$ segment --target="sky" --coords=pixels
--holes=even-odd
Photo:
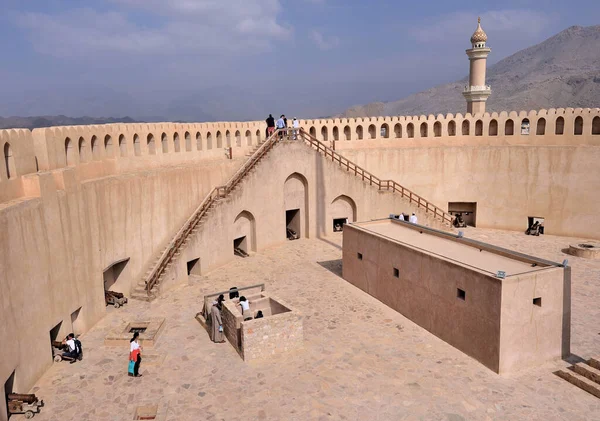
[[[269,113],[307,118],[335,115],[354,105],[378,101],[393,101],[434,86],[461,79],[468,74],[468,59],[464,52],[480,15],[491,49],[489,65],[574,25],[586,26],[600,24],[600,0],[507,0],[503,1],[393,0],[0,0],[0,34],[2,57],[0,61],[0,116],[55,115],[109,117],[194,121],[263,119]]]

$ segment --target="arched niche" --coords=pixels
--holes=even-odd
[[[357,209],[355,201],[347,195],[340,195],[332,201],[329,208],[330,224],[328,231],[331,232],[339,231],[343,224],[355,222],[357,219]]]
[[[284,191],[285,230],[286,238],[288,237],[288,229],[292,230],[297,234],[298,238],[308,237],[308,183],[306,177],[299,173],[292,173],[286,180],[283,187]]]
[[[232,232],[232,250],[235,255],[235,249],[238,248],[242,250],[246,253],[254,252],[257,250],[256,237],[256,221],[254,216],[251,212],[244,210],[238,214],[234,220]]]

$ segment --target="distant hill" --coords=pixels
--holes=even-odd
[[[107,117],[109,118],[96,118],[84,116],[85,117],[76,117],[76,118],[61,115],[57,116],[44,116],[22,117],[0,117],[0,129],[19,128],[26,128],[30,129],[55,126],[88,125],[114,123],[132,123],[139,122],[129,117],[117,118]]]
[[[490,112],[508,110],[524,110],[575,107],[600,107],[600,25],[587,27],[571,27],[537,45],[524,49],[488,68],[487,84],[492,86],[492,94],[487,103],[486,110]],[[353,107],[345,111],[341,116],[350,117],[359,117],[381,115],[421,115],[466,112],[466,106],[462,91],[467,82],[467,78],[456,82],[435,87],[394,102],[383,103],[379,102]]]

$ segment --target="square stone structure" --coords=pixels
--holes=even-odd
[[[570,351],[571,283],[570,268],[559,264],[406,222],[386,219],[346,225],[343,236],[343,278],[405,316],[417,324],[480,362],[497,373],[505,374],[552,359],[568,356]],[[498,276],[498,271],[503,271],[506,277]]]
[[[247,362],[265,359],[275,355],[302,348],[303,344],[303,318],[300,313],[278,298],[263,293],[248,297],[250,303],[250,308],[255,316],[260,309],[263,313],[263,318],[244,321],[239,307],[236,302],[228,300],[223,303],[222,317],[224,334],[240,355]]]
[[[164,328],[165,324],[165,318],[150,318],[145,320],[140,320],[128,322],[113,329],[105,336],[104,342],[105,346],[128,346],[133,335],[131,329],[145,329],[139,336],[139,342],[141,346],[149,347],[153,347],[158,339]]]

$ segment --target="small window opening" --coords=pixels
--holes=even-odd
[[[466,292],[463,290],[459,288],[457,288],[457,298],[458,298],[464,301],[466,300]]]
[[[542,298],[540,297],[538,297],[533,299],[533,305],[537,305],[535,306],[541,307],[542,305]]]
[[[399,270],[398,268],[394,268],[393,271],[393,273],[394,277],[399,278]]]
[[[335,218],[337,219],[333,219],[333,231],[335,232],[339,232],[343,231],[343,226],[348,222],[348,218]]]
[[[362,253],[357,253],[357,256],[359,260],[363,260],[363,256]]]
[[[140,334],[145,332],[147,329],[147,327],[141,327],[137,326],[139,327],[132,327],[129,329],[129,333],[133,333],[132,334],[136,333]]]
[[[247,251],[247,240],[246,236],[244,236],[233,240],[233,247],[234,255],[244,258],[249,257],[249,255]]]
[[[187,270],[188,276],[191,275],[196,275],[200,276],[201,274],[200,258],[196,258],[187,262]]]

